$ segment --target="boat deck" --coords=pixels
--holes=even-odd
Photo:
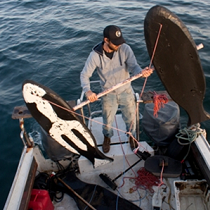
[[[119,130],[114,130],[114,135],[111,140],[111,149],[106,155],[113,158],[115,161],[106,164],[101,161],[96,164],[95,169],[93,166],[85,157],[81,156],[78,162],[80,170],[78,177],[81,181],[101,186],[113,192],[117,195],[126,199],[132,202],[137,206],[144,210],[153,210],[152,204],[157,206],[160,205],[162,210],[167,210],[171,209],[182,210],[190,209],[195,210],[210,210],[210,191],[206,180],[188,180],[186,181],[180,180],[180,177],[174,178],[163,178],[164,185],[152,189],[156,192],[151,192],[148,188],[144,187],[136,188],[135,180],[136,180],[138,170],[144,168],[144,160],[139,161],[139,157],[131,151],[125,131],[125,126],[120,114],[116,115],[116,120],[113,126]],[[49,173],[57,170],[57,165],[51,159],[45,159],[37,146],[33,148],[33,155],[38,165],[37,171],[41,172],[48,171]],[[203,165],[208,173],[210,169],[210,160],[209,155],[210,147],[204,136],[200,134],[195,143],[196,147],[199,153],[204,155]],[[102,130],[102,119],[98,117],[89,122],[89,127],[96,139],[99,150],[102,150],[103,137]],[[65,194],[63,199],[60,203],[53,202],[55,210],[68,210],[66,209],[78,210],[77,204],[75,202],[71,197]],[[114,192],[99,176],[101,173],[105,173],[118,187]],[[139,150],[142,152],[146,151],[153,155],[154,155],[154,150],[145,141],[141,141]],[[120,177],[115,180],[115,178],[136,162],[138,163]],[[69,162],[67,160],[59,161],[63,166],[67,166]],[[14,193],[11,192],[11,198]],[[13,208],[4,208],[8,210]],[[17,182],[13,182],[14,186]]]

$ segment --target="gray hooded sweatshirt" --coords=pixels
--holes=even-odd
[[[142,71],[141,67],[138,65],[134,54],[130,46],[124,43],[120,46],[118,50],[114,52],[112,59],[107,57],[103,49],[103,42],[95,46],[90,54],[80,75],[81,85],[84,91],[86,92],[90,90],[90,81],[89,79],[92,75],[96,68],[98,74],[100,78],[100,82],[103,90],[105,90],[129,78],[130,76],[130,71],[134,76]],[[131,89],[131,84],[129,83],[113,91],[112,93],[119,94],[128,89]]]

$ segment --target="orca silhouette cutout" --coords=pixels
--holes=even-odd
[[[151,58],[159,32],[160,24],[162,26],[156,50],[154,55],[153,64],[159,77],[172,99],[186,111],[189,117],[188,125],[192,125],[210,119],[210,115],[203,109],[203,101],[206,87],[204,75],[199,57],[197,51],[196,45],[187,28],[181,20],[173,13],[164,7],[158,5],[151,8],[146,15],[144,22],[144,33],[148,52]]]
[[[55,92],[48,88],[31,80],[26,80],[23,84],[22,89],[23,97],[25,101],[26,105],[30,112],[33,117],[50,136],[61,145],[71,152],[75,154],[83,155],[84,156],[91,161],[94,166],[95,162],[95,158],[97,161],[104,160],[108,162],[113,161],[113,159],[104,155],[97,147],[96,141],[94,137],[90,131],[87,127],[76,115],[71,107],[58,95]]]

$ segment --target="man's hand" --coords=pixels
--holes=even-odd
[[[154,68],[150,68],[146,67],[146,68],[141,71],[143,72],[141,72],[143,77],[149,77],[153,72]]]
[[[87,98],[90,102],[93,102],[97,100],[98,99],[96,93],[95,93],[90,90],[85,93],[85,94]]]

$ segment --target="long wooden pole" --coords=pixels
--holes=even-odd
[[[138,78],[142,77],[142,73],[138,73],[140,74],[137,74],[117,84],[108,89],[105,90],[98,94],[97,93],[97,98],[99,98],[107,94],[120,87],[131,82],[132,81]],[[75,111],[90,103],[90,101],[88,100],[85,101],[73,107],[74,112]]]

